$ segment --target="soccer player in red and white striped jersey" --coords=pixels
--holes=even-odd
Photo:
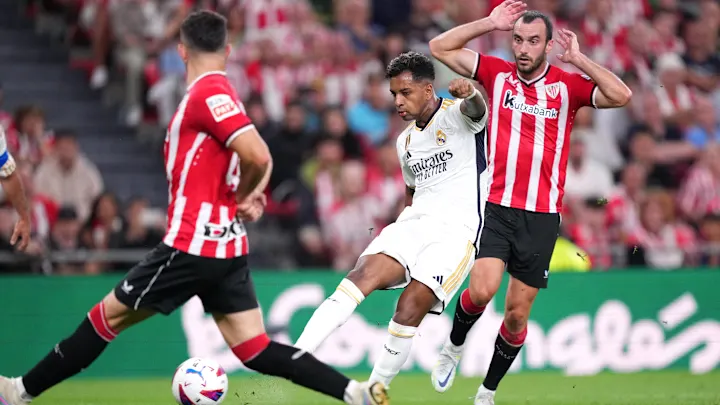
[[[308,354],[286,345],[271,341],[266,333],[247,262],[247,237],[239,219],[256,220],[262,213],[264,205],[263,192],[271,171],[271,160],[267,146],[249,120],[223,72],[230,52],[227,42],[227,23],[223,17],[213,12],[202,11],[189,15],[182,24],[179,52],[187,66],[189,88],[170,124],[165,143],[166,173],[170,187],[169,228],[164,240],[125,276],[115,289],[93,308],[72,335],[59,343],[31,370],[21,378],[10,379],[0,376],[0,404],[24,405],[48,389],[88,367],[121,331],[158,313],[169,314],[197,294],[202,301],[205,311],[212,315],[228,345],[245,366],[261,373],[281,377],[351,405],[389,405],[383,383],[360,383],[350,379]],[[179,385],[178,389],[181,403],[194,403]]]
[[[558,234],[571,131],[575,114],[581,107],[609,108],[622,107],[630,101],[631,91],[619,78],[581,53],[575,34],[563,28],[554,42],[552,22],[549,17],[537,11],[525,11],[526,5],[518,0],[506,0],[494,9],[488,17],[457,27],[434,38],[430,43],[432,55],[461,75],[475,79],[486,88],[490,105],[489,128],[486,149],[491,180],[477,259],[471,274],[470,288],[463,292],[458,304],[452,332],[442,350],[438,366],[434,369],[432,379],[436,390],[443,392],[451,386],[467,333],[498,289],[506,266],[511,276],[506,303],[505,318],[496,341],[495,352],[487,376],[476,397],[475,405],[491,405],[498,385],[522,347],[527,333],[526,327],[530,309],[539,289],[547,287],[549,264]],[[516,62],[511,63],[462,48],[468,41],[496,30],[512,31],[512,47]],[[585,75],[570,73],[549,64],[547,57],[554,45],[557,41],[565,51],[557,57],[563,62],[573,65]]]

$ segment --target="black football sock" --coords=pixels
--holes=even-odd
[[[453,325],[450,336],[451,343],[456,346],[460,346],[464,344],[467,336],[472,327],[481,316],[485,310],[485,306],[479,306],[473,303],[470,298],[469,290],[465,289],[458,300],[456,305],[455,314],[453,320]]]
[[[100,336],[93,326],[89,318],[85,318],[75,331],[68,337],[59,343],[34,367],[21,379],[27,394],[35,398],[48,389],[80,372],[96,360],[108,345],[108,340]]]
[[[508,331],[503,323],[495,343],[495,349],[488,372],[482,385],[489,390],[495,391],[500,382],[507,372],[520,351],[522,347],[527,333],[527,329],[518,334],[512,334]]]
[[[300,352],[299,349],[271,341],[264,334],[233,348],[233,351],[245,366],[263,374],[280,377],[302,386],[340,400],[344,402],[346,389],[351,380],[329,366],[321,362],[310,354]]]

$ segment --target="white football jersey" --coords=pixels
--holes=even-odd
[[[7,149],[7,145],[4,131],[2,126],[0,126],[0,178],[5,178],[9,176],[14,172],[15,168],[15,163],[12,157]]]
[[[429,216],[467,232],[465,236],[477,246],[481,225],[482,211],[485,205],[487,181],[484,174],[487,167],[485,153],[485,138],[487,115],[476,121],[463,114],[460,109],[461,100],[442,99],[440,106],[435,112],[425,127],[421,128],[414,123],[401,133],[397,141],[397,150],[405,183],[415,190],[412,205],[404,209],[397,221],[424,216]]]

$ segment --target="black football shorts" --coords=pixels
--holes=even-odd
[[[508,273],[515,278],[532,287],[539,288],[548,288],[549,267],[555,244],[559,235],[560,215],[555,213],[540,213],[507,207],[488,202],[486,205],[484,223],[481,234],[477,258],[489,257],[502,259],[506,264]]]
[[[139,263],[131,269],[115,288],[115,294],[119,301],[133,309],[146,309],[168,315],[196,295],[201,299],[206,313],[227,314],[258,308],[258,303],[246,256],[222,259],[210,258],[191,255],[161,243],[156,247]]]

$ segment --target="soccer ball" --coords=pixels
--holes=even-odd
[[[183,405],[212,405],[221,404],[225,398],[228,390],[228,379],[224,370],[216,361],[202,358],[190,358],[181,364],[177,369],[173,377],[172,384],[172,392],[178,404]]]

